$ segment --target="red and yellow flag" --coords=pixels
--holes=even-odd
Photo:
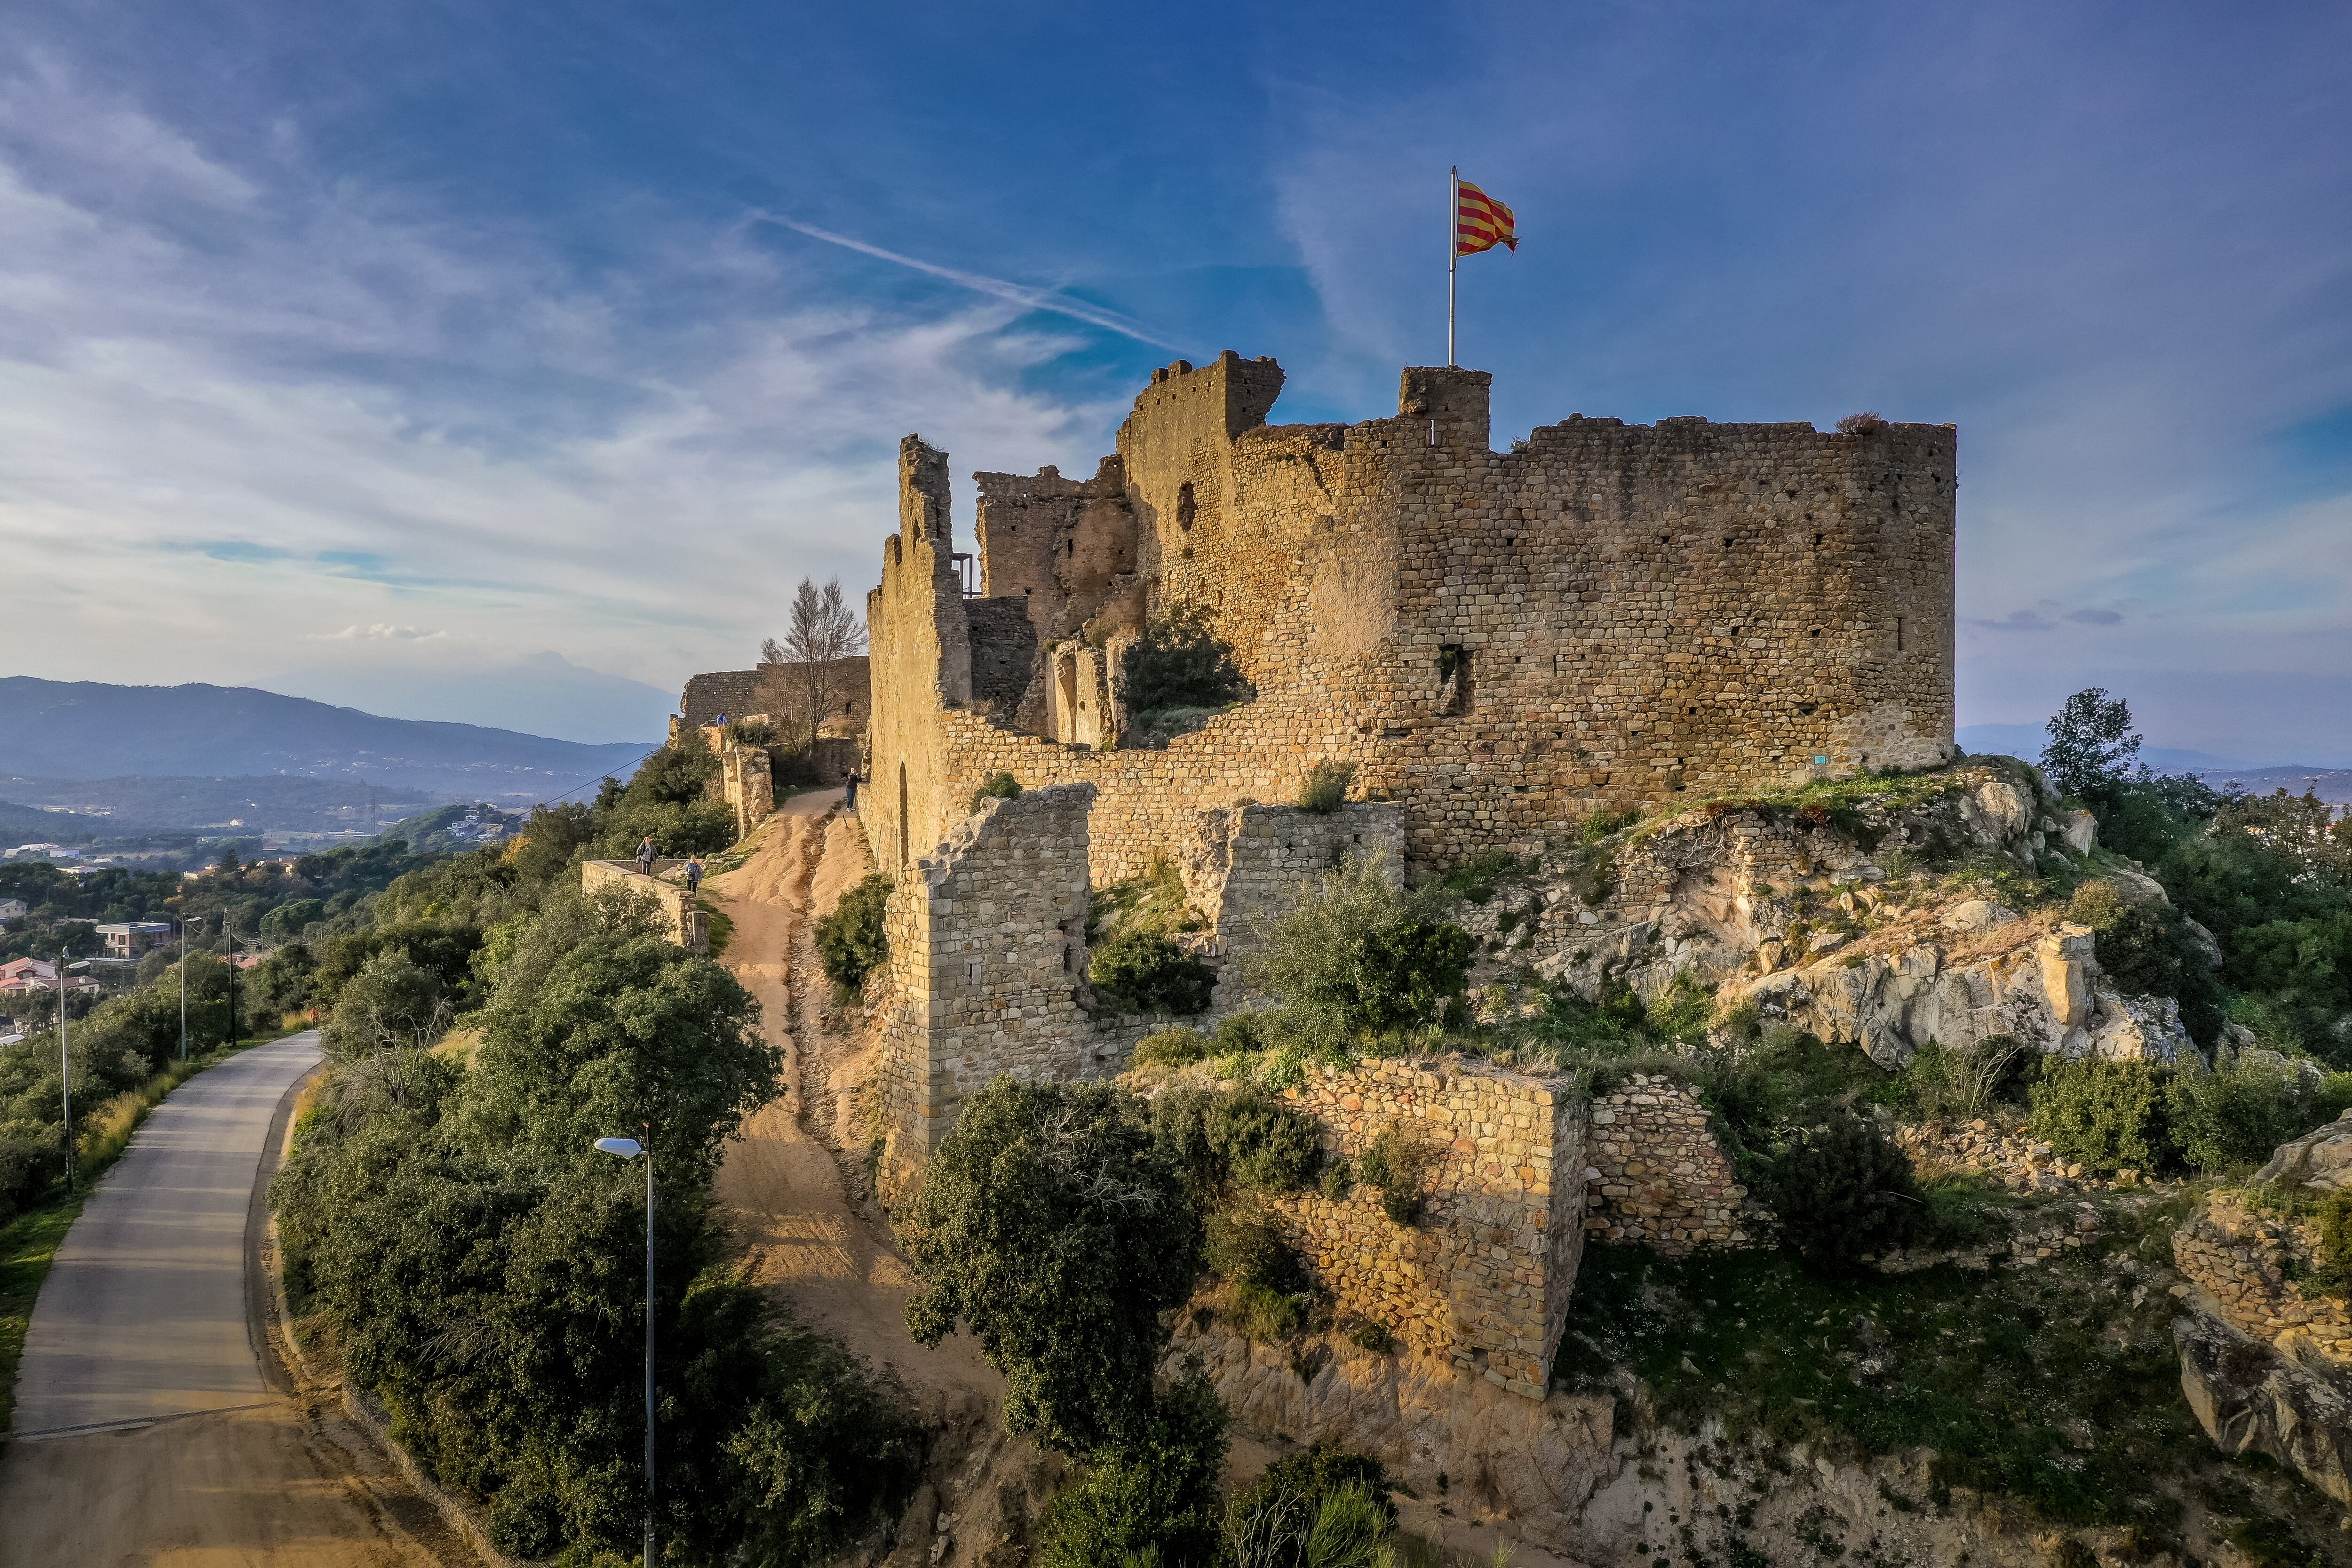
[[[1486,251],[1498,244],[1516,251],[1515,217],[1510,208],[1485,194],[1479,187],[1467,181],[1457,181],[1457,225],[1454,254],[1459,257]]]

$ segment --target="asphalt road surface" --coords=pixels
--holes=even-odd
[[[30,1320],[20,1371],[12,1435],[22,1438],[259,1404],[268,1394],[247,1307],[246,1231],[257,1173],[273,1116],[288,1089],[320,1058],[315,1030],[250,1049],[188,1080],[152,1111],[121,1160],[105,1174],[59,1248]]]
[[[297,1568],[426,1568],[474,1560],[375,1446],[346,1418],[331,1388],[294,1382],[269,1347],[259,1305],[270,1294],[258,1245],[265,1220],[259,1184],[278,1108],[320,1054],[315,1032],[252,1048],[186,1081],[151,1113],[70,1228],[34,1308],[21,1368],[11,1438],[0,1458],[0,1563]]]

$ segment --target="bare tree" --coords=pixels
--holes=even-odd
[[[840,663],[866,651],[866,633],[862,616],[846,603],[837,578],[820,587],[805,577],[797,589],[784,641],[769,638],[763,642],[757,685],[761,700],[773,715],[793,718],[794,731],[803,723],[812,742],[825,720],[839,711],[855,681]]]

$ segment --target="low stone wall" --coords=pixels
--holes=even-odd
[[[2352,1310],[2343,1300],[2305,1289],[2294,1276],[2308,1269],[2317,1256],[2318,1237],[2314,1225],[2245,1206],[2234,1194],[2218,1193],[2173,1237],[2174,1260],[2183,1274],[2214,1299],[2230,1322],[2253,1337],[2275,1342],[2291,1331],[2311,1348],[2352,1370]]]
[[[1667,1255],[1682,1255],[1702,1247],[1745,1247],[1758,1240],[1752,1227],[1765,1217],[1747,1205],[1748,1193],[1709,1131],[1707,1112],[1691,1089],[1667,1075],[1635,1073],[1622,1086],[1593,1100],[1589,1115],[1584,1229],[1590,1237],[1614,1242],[1642,1242]]]
[[[1383,1214],[1378,1191],[1362,1182],[1339,1202],[1312,1192],[1273,1201],[1286,1234],[1343,1313],[1380,1321],[1407,1343],[1530,1399],[1544,1396],[1551,1352],[1559,1342],[1582,1244],[1582,1114],[1572,1084],[1446,1058],[1433,1062],[1373,1059],[1346,1069],[1313,1066],[1282,1098],[1321,1121],[1326,1157],[1359,1164],[1369,1143],[1392,1125],[1421,1143],[1431,1157],[1419,1223],[1402,1227]]]
[[[665,858],[654,860],[651,877],[639,872],[636,862],[589,861],[583,864],[583,887],[585,891],[617,886],[654,899],[665,911],[671,925],[671,940],[700,955],[709,953],[708,917],[687,890],[681,879],[686,860]]]

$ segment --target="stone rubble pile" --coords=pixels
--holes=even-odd
[[[2006,1127],[1981,1118],[1961,1123],[1934,1122],[1899,1126],[1894,1140],[1923,1173],[1939,1165],[1991,1181],[2012,1192],[2052,1194],[2144,1185],[2147,1179],[2138,1170],[2122,1169],[2110,1177],[2058,1154],[2051,1144],[2032,1138],[2018,1127]]]

